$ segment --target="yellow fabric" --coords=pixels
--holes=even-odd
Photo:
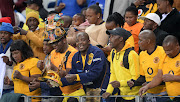
[[[60,65],[62,60],[63,60],[63,58],[68,50],[69,52],[70,51],[71,52],[69,56],[68,57],[66,65],[66,68],[72,68],[71,61],[72,63],[72,58],[77,51],[76,49],[69,45],[68,49],[67,48],[66,52],[62,53],[56,52],[54,49],[51,53],[51,61],[56,67],[60,67],[58,66]],[[82,86],[80,83],[80,82],[74,85],[70,85],[62,87],[60,85],[60,88],[64,95],[65,94],[69,94],[74,92],[78,89],[83,87]],[[64,64],[62,70],[66,70]]]
[[[134,49],[138,54],[139,52],[139,47],[138,43],[139,39],[138,36],[140,32],[143,27],[143,24],[141,23],[137,23],[132,26],[129,26],[125,21],[124,27],[123,28],[128,31],[131,32],[132,35],[134,39],[135,48]]]
[[[76,81],[81,81],[80,78],[80,77],[77,73],[76,76],[77,77]]]
[[[63,94],[63,96],[85,96],[85,94],[84,89],[80,89],[72,93],[68,94]],[[63,102],[67,102],[67,101],[69,97],[64,97]],[[77,98],[79,101],[79,97],[74,97]]]
[[[103,24],[97,25],[93,24],[85,29],[85,32],[89,35],[90,41],[90,42],[93,46],[100,45],[104,47],[107,45],[109,37],[106,33],[105,21]]]
[[[166,55],[163,49],[163,47],[159,46],[157,46],[156,50],[150,55],[146,52],[148,51],[142,51],[140,54],[140,75],[146,76],[145,77],[147,82],[153,81],[152,80],[155,75],[156,77],[157,72],[158,74],[158,69],[160,64],[164,59]],[[147,92],[150,93],[155,94],[160,93],[166,91],[165,89],[165,85],[160,85],[156,87],[148,90]]]
[[[109,82],[115,81],[119,81],[120,83],[120,88],[119,86],[120,92],[120,94],[123,95],[138,95],[138,92],[140,87],[136,86],[131,89],[130,88],[127,84],[127,80],[128,81],[132,79],[136,80],[139,76],[139,58],[138,54],[134,51],[130,51],[129,56],[128,54],[129,69],[125,68],[123,65],[123,56],[125,52],[125,50],[131,46],[129,43],[126,43],[122,50],[120,52],[116,52],[115,48],[114,51],[115,49],[114,54],[115,52],[114,58],[112,63],[112,60],[109,62],[111,62],[110,71],[111,71],[110,80]],[[111,84],[109,84],[106,92],[108,92],[112,94],[114,88],[113,88]],[[122,97],[126,100],[131,100],[135,98],[136,97]],[[111,57],[110,59],[112,59],[112,51],[111,52]]]
[[[27,20],[31,17],[36,18],[40,24],[39,18],[39,14],[33,11],[31,12],[29,12],[26,16],[26,22],[27,24]]]
[[[12,80],[14,83],[14,93],[19,93],[24,94],[28,96],[39,96],[41,92],[40,88],[39,88],[34,91],[30,92],[29,89],[28,83],[19,79],[13,78],[14,71],[17,70],[24,76],[29,77],[29,75],[32,75],[41,74],[41,70],[37,67],[37,63],[39,59],[35,58],[30,58],[23,61],[24,62],[19,63],[16,65],[15,65],[13,69]],[[24,67],[19,67],[22,66]]]
[[[28,33],[25,35],[20,35],[20,33],[16,34],[13,34],[13,40],[15,40],[20,39],[25,41],[32,49],[34,53],[34,56],[39,58],[40,60],[44,60],[45,56],[46,56],[43,51],[43,39],[44,41],[43,34],[44,30],[43,29],[39,29],[37,30],[33,32],[32,32],[28,30]]]
[[[83,67],[83,70],[85,66],[86,54],[85,56],[81,55],[82,59]]]
[[[162,64],[161,62],[159,69],[161,69],[163,73],[163,75],[166,74],[170,73],[170,74],[178,76],[180,76],[180,55],[179,53],[176,57],[173,58],[169,58],[166,54],[165,60],[164,60]],[[179,85],[180,87],[180,82],[165,82],[167,92],[169,96],[176,96],[180,95],[180,89]]]
[[[152,3],[150,4],[147,6],[145,6],[149,8],[150,9],[146,12],[144,12],[139,16],[145,16],[150,13],[154,13],[158,10],[157,3],[156,3],[153,5]],[[144,23],[144,20],[140,19],[136,20],[141,23]]]

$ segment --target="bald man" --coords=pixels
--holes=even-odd
[[[136,80],[131,80],[127,82],[129,87],[139,86],[144,85],[150,82],[151,82],[154,77],[158,72],[160,62],[162,62],[163,61],[166,54],[165,53],[163,49],[163,47],[159,46],[156,45],[156,37],[153,31],[151,30],[143,30],[139,35],[139,46],[142,51],[141,52],[139,56],[140,60],[140,77]],[[162,85],[156,87],[147,91],[149,92],[146,95],[147,97],[145,98],[146,102],[155,102],[152,100],[156,100],[158,102],[164,102],[165,98],[156,97],[158,98],[149,97],[148,96],[157,95],[167,95],[167,93],[164,87],[166,86],[162,84]]]
[[[166,54],[164,61],[160,64],[157,75],[153,78],[153,80],[145,86],[143,87],[139,90],[139,94],[141,95],[147,91],[147,90],[155,87],[159,85],[160,85],[161,82],[165,82],[165,86],[168,94],[168,96],[178,96],[180,95],[180,63],[180,56],[179,51],[180,53],[180,47],[177,38],[171,35],[169,35],[164,39],[163,44],[163,48]],[[179,102],[180,100],[179,98],[174,98],[173,101],[174,102]]]

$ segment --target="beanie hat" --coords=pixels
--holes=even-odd
[[[11,25],[11,17],[2,17],[1,19],[0,17],[0,22],[10,23]]]
[[[0,31],[5,31],[9,32],[13,34],[14,33],[13,26],[9,23],[2,22],[1,26],[0,27]]]
[[[26,16],[26,22],[27,24],[27,20],[31,17],[33,17],[37,19],[40,24],[39,18],[39,14],[35,13],[37,12],[31,11],[33,12],[29,12]]]

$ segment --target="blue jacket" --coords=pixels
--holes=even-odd
[[[80,51],[76,53],[73,57],[72,62],[72,68],[69,73],[70,74],[78,74],[79,76],[81,81],[80,81],[85,87],[94,88],[99,88],[101,86],[103,78],[104,78],[107,64],[107,61],[105,56],[102,50],[97,47],[93,46],[90,44],[86,55],[85,66],[83,70],[83,64],[82,60],[81,53]],[[64,86],[69,85],[71,84],[67,82],[65,78],[62,78],[61,80]]]

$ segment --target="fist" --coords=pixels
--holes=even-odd
[[[14,78],[13,76],[14,80],[15,78],[19,79],[23,76],[22,75],[18,70],[15,70],[14,74]]]
[[[77,79],[77,78],[76,74],[67,74],[65,77],[68,82],[71,83]]]
[[[10,85],[10,80],[8,76],[7,75],[4,79],[4,84],[6,85]]]
[[[104,99],[108,98],[111,94],[107,92],[106,92],[102,94],[102,96]]]
[[[45,69],[44,68],[43,66],[44,64],[43,60],[39,60],[37,63],[37,67],[41,70]]]
[[[129,87],[133,87],[134,86],[134,82],[130,80],[131,81],[127,81],[127,83]]]

